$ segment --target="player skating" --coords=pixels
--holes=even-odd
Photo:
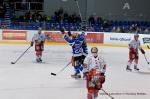
[[[35,46],[36,58],[37,63],[38,62],[42,62],[42,53],[44,50],[44,44],[46,39],[48,39],[49,41],[50,37],[47,37],[49,36],[42,33],[42,28],[39,28],[38,31],[38,33],[34,34],[34,35],[31,42],[31,45],[32,47],[35,42]]]
[[[81,74],[80,74],[83,69],[83,59],[84,61],[83,57],[84,59],[83,52],[83,47],[88,47],[86,45],[82,46],[84,44],[83,41],[84,43],[85,34],[83,31],[81,34],[75,33],[68,32],[68,35],[64,34],[64,29],[61,30],[61,31],[64,36],[64,38],[69,44],[72,48],[73,57],[72,55],[73,64],[75,71],[76,72],[72,75],[71,76],[71,77],[76,78],[81,78]],[[86,50],[88,49],[86,48],[85,48]]]
[[[82,67],[84,65],[83,62],[85,58],[88,54],[88,49],[85,37],[85,32],[83,32],[85,31],[81,32],[81,36],[79,33],[78,36],[78,37],[80,41],[83,41],[81,48],[82,46],[82,62],[81,60]],[[86,72],[86,70],[84,68],[83,74],[83,78],[85,78]],[[75,64],[74,58],[73,56],[72,59],[73,66],[75,66],[75,65],[74,62]],[[68,33],[69,38],[70,37],[72,37],[72,35],[70,31]],[[83,34],[84,34],[84,35],[83,36]]]
[[[145,52],[140,45],[140,41],[138,40],[139,36],[140,35],[136,34],[134,36],[134,40],[132,40],[129,44],[129,59],[128,64],[126,68],[126,70],[131,71],[133,70],[130,68],[133,61],[134,59],[134,69],[138,71],[140,69],[137,67],[139,58],[138,50],[139,50],[143,53],[141,54],[145,54]]]
[[[98,55],[98,51],[97,47],[93,47],[92,49],[91,47],[91,51],[92,55],[87,56],[84,61],[84,65],[87,71],[87,77],[86,75],[87,79],[86,77],[87,83],[87,88],[88,92],[87,96],[88,98],[86,99],[96,99],[98,97],[98,93],[101,88],[102,88],[102,84],[105,82],[105,78],[106,64],[104,60]]]

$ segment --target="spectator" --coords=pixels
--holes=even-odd
[[[97,23],[100,24],[103,22],[103,19],[100,17],[97,18]]]
[[[95,24],[95,20],[93,15],[91,16],[90,16],[88,20],[89,24],[89,26],[93,26],[91,25]]]
[[[149,34],[150,32],[148,28],[145,28],[144,33]]]
[[[26,12],[25,15],[25,20],[28,20],[26,21],[31,20],[32,20],[32,16],[30,11],[28,12]]]
[[[102,24],[103,28],[109,28],[112,24],[112,22],[108,20],[104,20]]]
[[[112,32],[116,32],[116,28],[115,25],[112,29]]]
[[[35,22],[37,22],[41,21],[42,17],[41,13],[40,15],[39,12],[35,12],[32,16],[32,20]]]
[[[6,10],[5,4],[1,3],[0,6],[0,18],[4,18],[4,17]]]
[[[116,31],[117,33],[121,33],[121,28],[119,27],[117,27]]]

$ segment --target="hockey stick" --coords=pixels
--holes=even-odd
[[[147,44],[147,48],[150,49],[150,46],[148,45]]]
[[[147,63],[148,65],[149,63],[145,54],[144,55],[145,59]]]
[[[51,75],[56,76],[66,69],[71,63],[70,61],[66,66],[61,69],[58,73],[51,73]]]
[[[113,97],[107,92],[103,89],[101,89],[104,93],[112,99],[114,99],[114,97]]]
[[[32,47],[30,45],[20,56],[15,60],[17,61],[11,62],[11,64],[15,64],[27,51]]]

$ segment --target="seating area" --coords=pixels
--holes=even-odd
[[[0,18],[4,18],[5,12],[6,12],[6,8],[5,5],[2,0],[0,0]]]
[[[11,16],[11,22],[10,27],[5,27],[1,25],[1,23],[3,19],[1,19],[0,24],[0,28],[16,29],[27,30],[37,30],[39,26],[40,27],[41,27],[45,30],[51,30],[53,31],[58,30],[62,27],[66,29],[68,32],[68,30],[75,31],[80,31],[81,29],[81,19],[79,15],[75,13],[71,14],[69,14],[62,9],[64,8],[61,8],[54,12],[55,13],[51,16],[48,16],[43,14],[40,12],[32,12],[28,11],[23,14],[25,15],[15,16],[17,15]],[[128,33],[150,33],[150,21],[138,21],[120,20],[114,20],[104,19],[100,17],[89,16],[87,20],[86,21],[86,31],[99,32],[109,32]]]
[[[2,28],[2,22],[4,19],[5,18],[0,18],[0,28]]]
[[[128,32],[132,33],[136,32],[141,33],[149,33],[150,29],[150,22],[144,21],[118,21],[114,20],[116,21],[112,21],[108,24],[109,23],[99,23],[97,22],[93,24],[88,24],[87,27],[87,31],[102,32],[117,32],[128,33]],[[81,30],[81,22],[74,23],[64,22],[53,22],[44,21],[40,22],[13,22],[11,23],[11,27],[9,28],[14,29],[20,29],[35,30],[39,28],[37,27],[42,27],[46,30],[59,30],[60,27],[64,27],[67,30],[77,31]]]

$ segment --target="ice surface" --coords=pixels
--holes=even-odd
[[[28,45],[2,45],[1,43],[0,48],[0,99],[87,99],[86,96],[87,91],[86,88],[86,82],[83,80],[76,80],[71,78],[70,76],[73,72],[73,67],[70,66],[67,68],[60,74],[56,76],[51,76],[50,73],[52,72],[56,73],[66,65],[70,61],[71,57],[71,47],[67,46],[56,46],[52,45],[48,46],[45,46],[45,50],[43,55],[43,59],[44,63],[39,64],[35,62],[34,47],[29,50],[16,64],[9,64],[13,61],[15,61],[17,57],[28,48]],[[99,54],[104,57],[105,61],[107,62],[107,66],[106,81],[102,89],[104,89],[117,99],[150,99],[150,65],[147,65],[143,55],[139,53],[140,57],[139,66],[141,72],[128,72],[125,70],[128,59],[128,48],[106,47],[101,46],[97,48],[100,50]],[[97,99],[109,99],[109,97],[105,95],[100,90],[100,95]],[[149,50],[147,50],[146,53],[148,60],[149,58]]]

